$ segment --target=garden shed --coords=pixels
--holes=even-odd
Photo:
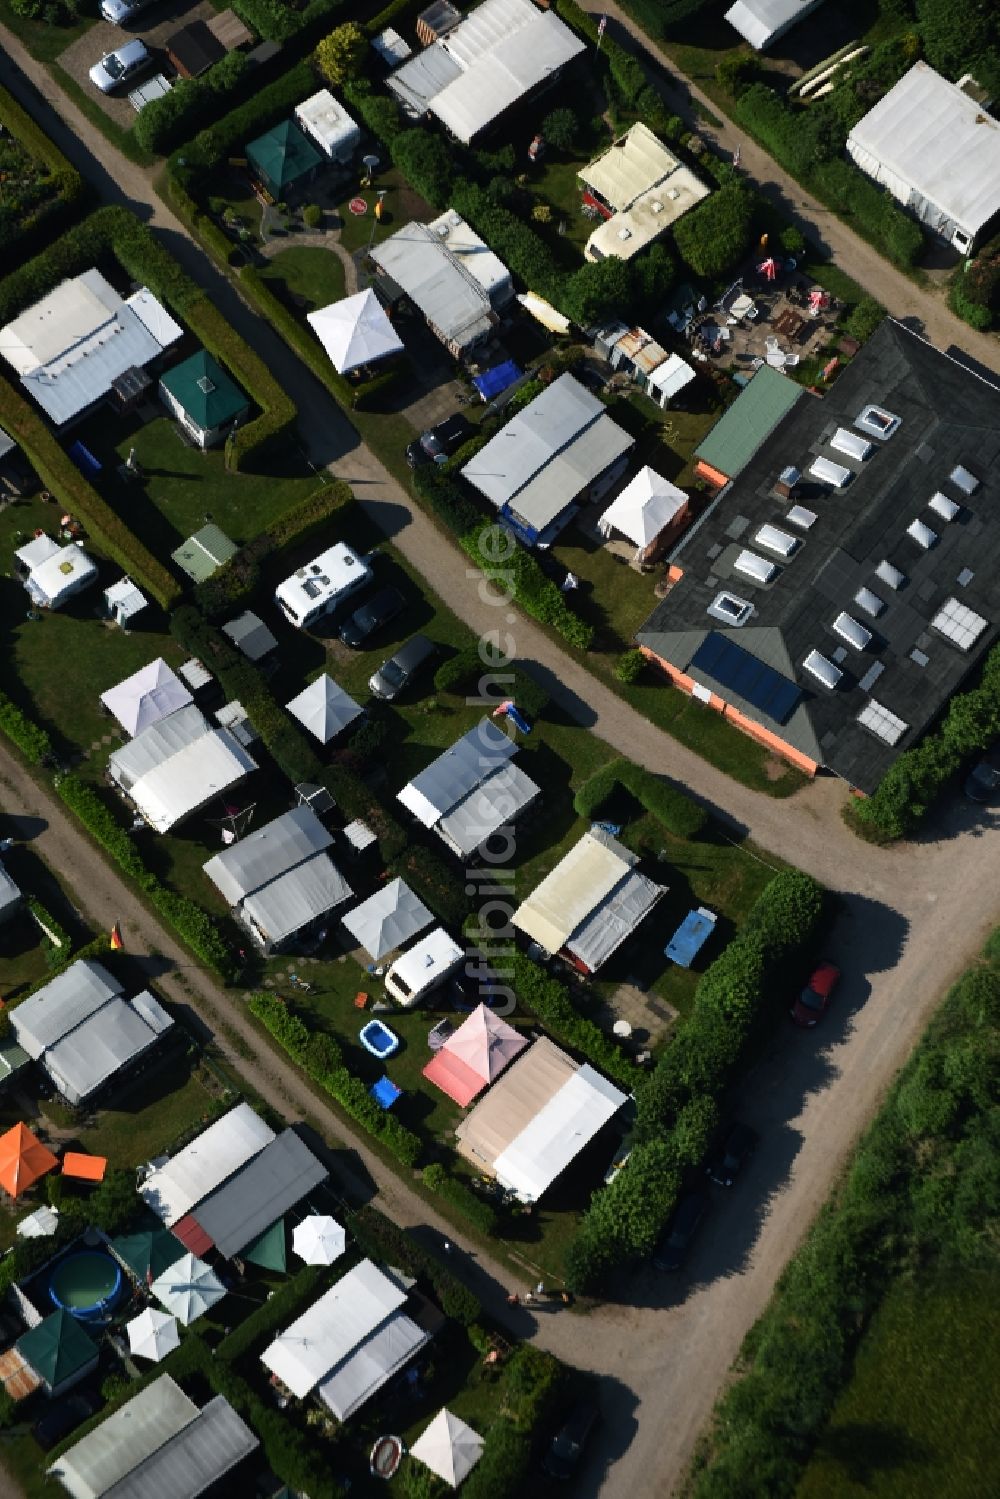
[[[602,514],[598,523],[599,531],[606,537],[617,531],[636,544],[635,562],[643,564],[652,563],[664,551],[670,540],[680,529],[688,512],[688,498],[683,491],[647,466],[642,468]]]
[[[161,398],[180,423],[183,430],[201,448],[209,448],[222,442],[230,429],[249,414],[249,403],[243,392],[206,351],[201,350],[164,374],[160,379],[159,390]]]
[[[293,120],[285,120],[247,145],[246,155],[251,171],[263,189],[276,201],[280,201],[300,191],[315,178],[323,163],[323,157]]]
[[[195,582],[201,582],[212,576],[216,570],[236,554],[238,548],[215,524],[209,523],[198,531],[171,554],[172,561],[189,577]]]

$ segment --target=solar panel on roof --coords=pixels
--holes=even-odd
[[[761,661],[723,634],[713,631],[708,634],[689,665],[711,676],[720,686],[729,688],[778,723],[784,723],[797,705],[802,695],[798,685]]]

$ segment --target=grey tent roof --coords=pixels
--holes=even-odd
[[[117,1073],[154,1045],[173,1024],[173,1020],[147,990],[128,1001],[120,996],[111,999],[82,1023],[75,1026],[45,1052],[43,1064],[65,1098],[72,1104],[80,1104]]]
[[[586,919],[571,935],[566,944],[567,950],[581,960],[591,972],[595,972],[631,934],[660,898],[666,893],[667,887],[658,885],[645,876],[633,871],[626,876],[619,886],[600,902]]]
[[[219,1253],[228,1258],[237,1254],[328,1177],[328,1171],[292,1129],[287,1128],[241,1168],[224,1184],[202,1201],[193,1212],[196,1222],[211,1239]]]
[[[97,961],[86,959],[75,962],[11,1012],[11,1024],[19,1043],[34,1060],[122,992],[122,985]]]
[[[252,662],[259,661],[278,646],[277,639],[263,621],[251,611],[247,610],[222,627],[223,632],[240,651]]]
[[[377,962],[431,924],[434,919],[430,911],[401,879],[395,878],[341,919],[343,923],[369,955]]]
[[[301,805],[277,818],[221,852],[203,866],[205,872],[231,906],[235,906],[240,900],[332,844],[332,837],[310,806]]]
[[[0,863],[0,919],[14,911],[19,905],[21,901],[21,892],[16,883]]]
[[[326,744],[363,713],[363,709],[325,673],[318,677],[285,706],[287,711],[321,742]]]
[[[408,783],[398,795],[398,799],[425,827],[432,827],[476,787],[514,756],[518,745],[488,718],[484,718]]]
[[[126,792],[141,778],[156,769],[173,755],[204,736],[211,728],[203,713],[192,703],[176,710],[140,732],[128,743],[108,757],[108,773]]]
[[[346,1420],[397,1372],[429,1341],[430,1333],[403,1312],[396,1312],[359,1345],[318,1384],[316,1394],[340,1421]]]
[[[310,922],[327,914],[352,895],[352,889],[326,852],[316,854],[244,898],[241,912],[272,945],[288,938]]]
[[[507,764],[494,771],[483,783],[472,790],[437,823],[434,830],[456,854],[462,857],[473,854],[495,832],[510,822],[540,795],[540,787],[516,765]]]
[[[104,1499],[196,1499],[259,1446],[258,1438],[223,1396],[218,1395],[209,1400],[193,1422],[172,1438],[105,1494]]]
[[[370,257],[403,290],[445,342],[460,348],[469,347],[490,332],[496,321],[489,295],[459,258],[452,253],[439,235],[426,225],[414,221],[372,248]],[[426,51],[416,61],[427,57]]]

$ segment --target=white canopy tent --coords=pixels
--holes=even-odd
[[[431,913],[408,886],[397,877],[384,886],[372,896],[342,918],[344,925],[376,963],[433,923],[434,918]]]
[[[684,492],[646,465],[640,470],[603,513],[598,523],[601,534],[607,536],[616,530],[634,542],[641,553],[687,509],[688,499]]]
[[[695,379],[695,369],[677,354],[671,354],[667,359],[652,371],[647,380],[647,392],[651,399],[665,409],[682,388]]]
[[[58,1210],[44,1203],[17,1224],[16,1232],[18,1236],[25,1238],[33,1238],[48,1237],[55,1233],[58,1226],[59,1216]]]
[[[363,709],[324,672],[286,705],[286,710],[322,743],[326,744],[362,715]]]
[[[275,1133],[247,1103],[241,1103],[220,1118],[164,1164],[146,1177],[139,1190],[147,1205],[169,1229],[275,1139]]]
[[[307,315],[307,320],[313,329],[338,373],[344,374],[402,351],[404,346],[374,292],[370,288]]]
[[[157,659],[101,694],[101,701],[131,737],[179,708],[191,703],[194,699],[189,691],[162,658]]]
[[[422,1463],[452,1488],[457,1489],[482,1456],[484,1442],[482,1437],[458,1417],[443,1407],[410,1449],[410,1456]]]
[[[207,1264],[188,1251],[152,1284],[150,1290],[164,1308],[183,1325],[187,1326],[201,1316],[226,1295],[225,1287]]]
[[[179,1345],[178,1320],[173,1316],[148,1306],[142,1313],[127,1324],[126,1329],[131,1353],[135,1356],[158,1362]]]

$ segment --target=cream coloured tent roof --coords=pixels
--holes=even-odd
[[[492,1163],[492,1169],[498,1181],[526,1202],[535,1202],[626,1101],[627,1095],[587,1064],[579,1068],[538,1112]]]
[[[410,1450],[410,1456],[422,1463],[451,1487],[456,1489],[480,1459],[484,1445],[483,1438],[457,1416],[443,1408],[425,1429]]]
[[[678,167],[679,161],[643,123],[637,122],[594,161],[579,171],[578,178],[585,186],[597,192],[617,212],[627,209],[638,197],[661,182]]]
[[[608,896],[638,862],[636,857],[615,840],[597,830],[592,830],[583,836],[515,912],[511,920],[517,928],[536,941],[550,954],[558,952],[573,932],[583,923],[598,904]]]
[[[404,346],[374,292],[370,288],[308,314],[307,319],[337,371],[343,374],[401,351]]]
[[[642,468],[619,494],[599,519],[599,529],[606,535],[618,530],[639,547],[645,547],[687,508],[688,500],[683,491],[661,476],[647,465]]]
[[[461,1155],[481,1168],[492,1170],[493,1163],[577,1070],[575,1062],[551,1041],[543,1037],[533,1043],[506,1071],[474,1109],[456,1128],[457,1149]]]

